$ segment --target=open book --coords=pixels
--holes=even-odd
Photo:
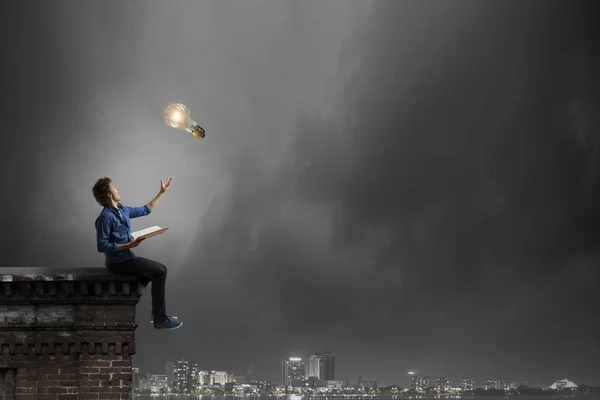
[[[169,227],[162,228],[158,226],[152,226],[152,227],[137,231],[132,233],[132,237],[137,240],[137,239],[146,238],[158,235],[164,233]]]

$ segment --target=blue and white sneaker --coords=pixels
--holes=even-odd
[[[173,316],[167,313],[165,313],[166,317],[169,318],[177,319],[178,321],[178,317],[177,316]],[[155,322],[154,321],[154,319],[153,316],[150,322],[151,323]]]
[[[164,322],[160,322],[160,323],[156,322],[154,323],[154,327],[155,329],[166,330],[171,330],[179,328],[183,325],[183,322],[179,320],[172,317],[167,317],[167,318]]]

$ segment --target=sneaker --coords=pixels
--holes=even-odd
[[[165,313],[166,317],[169,318],[178,319],[178,317],[177,316],[173,316],[167,313]],[[151,323],[155,322],[154,321],[154,319],[153,316],[150,322]]]
[[[167,317],[167,319],[163,322],[159,323],[155,322],[154,324],[154,328],[156,329],[167,330],[171,330],[179,328],[183,325],[183,322],[177,319],[175,319],[171,317]]]

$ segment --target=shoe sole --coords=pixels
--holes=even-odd
[[[178,317],[176,316],[171,316],[171,318],[175,318],[178,319]],[[152,325],[154,321],[152,320],[150,322]]]
[[[164,328],[156,328],[154,329],[161,330],[174,330],[179,328],[184,325],[182,321],[180,324],[174,327]]]

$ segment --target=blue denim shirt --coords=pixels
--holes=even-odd
[[[118,244],[126,244],[132,239],[130,219],[148,215],[151,211],[147,205],[140,207],[128,207],[118,203],[118,210],[111,206],[104,207],[102,211],[95,222],[97,237],[97,248],[99,253],[105,253],[105,264],[114,263],[121,263],[128,260],[136,258],[135,254],[129,249],[117,251],[116,249]]]

